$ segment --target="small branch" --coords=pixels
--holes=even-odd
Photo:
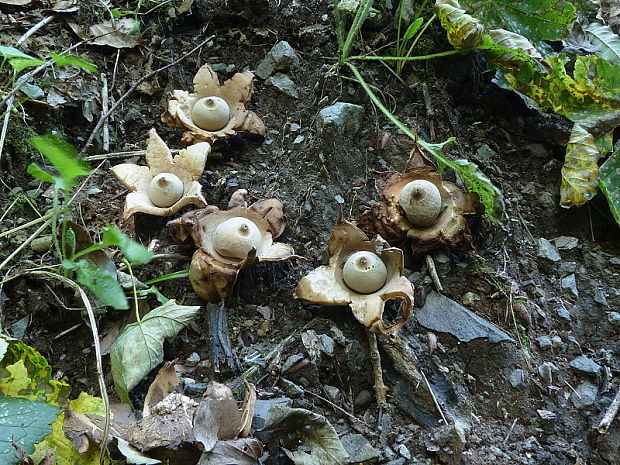
[[[434,261],[431,255],[427,254],[426,253],[425,258],[428,269],[432,279],[438,292],[443,292],[443,287],[439,278],[435,265]]]
[[[36,32],[48,23],[52,21],[57,17],[53,14],[46,17],[37,23],[31,28],[16,42],[15,47],[19,47],[29,38]]]
[[[607,411],[603,417],[598,427],[598,433],[605,434],[613,421],[618,412],[620,408],[620,388],[614,398]]]
[[[387,388],[384,383],[381,362],[381,357],[378,349],[378,345],[376,335],[368,330],[366,330],[369,348],[370,357],[374,380],[374,387],[377,403],[379,407],[383,406],[386,402]]]
[[[430,393],[437,409],[446,425],[448,424],[447,420],[439,403],[429,382],[426,376],[422,370],[419,370],[420,373],[424,379],[427,385],[428,390]]]
[[[107,112],[103,113],[99,120],[99,121],[91,133],[84,147],[79,154],[84,154],[92,144],[94,139],[105,122],[110,116],[120,105],[140,84],[153,76],[174,66],[201,48],[210,40],[215,36],[210,36],[197,46],[183,55],[178,59],[166,65],[151,72],[137,80],[116,102]]]
[[[101,74],[102,86],[101,92],[102,108],[102,113],[108,113],[109,109],[109,103],[108,86],[106,77],[104,73]],[[103,127],[103,142],[102,147],[104,151],[108,151],[110,143],[109,132],[109,123],[107,118]]]
[[[372,429],[371,425],[353,415],[334,403],[322,396],[308,390],[304,388],[304,392],[313,396],[328,404],[336,410],[344,414],[350,418],[362,424],[367,427]]]

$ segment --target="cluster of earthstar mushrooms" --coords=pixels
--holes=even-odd
[[[251,97],[253,75],[249,72],[238,73],[220,86],[216,73],[206,64],[199,69],[194,79],[194,92],[174,90],[161,121],[184,131],[181,141],[189,146],[174,156],[154,129],[150,130],[146,158],[147,166],[124,164],[114,166],[111,171],[130,191],[125,200],[124,219],[138,212],[158,216],[170,216],[190,203],[199,207],[168,223],[174,236],[181,242],[192,241],[197,248],[191,261],[189,278],[195,292],[206,301],[217,302],[231,295],[239,270],[260,261],[283,261],[298,258],[291,246],[273,241],[282,234],[287,224],[282,203],[276,199],[263,200],[248,207],[244,197],[248,192],[242,189],[233,194],[226,211],[208,204],[201,192],[200,179],[213,142],[245,131],[264,136],[265,128],[259,117],[244,107]],[[350,306],[355,317],[373,333],[392,334],[404,325],[413,305],[414,288],[412,283],[402,275],[404,259],[402,250],[389,245],[388,241],[411,240],[414,253],[424,252],[444,244],[461,248],[470,242],[463,214],[480,212],[480,204],[474,196],[463,194],[455,185],[443,181],[435,170],[415,149],[406,171],[382,173],[375,184],[382,199],[354,223],[343,221],[337,224],[329,241],[329,263],[312,271],[301,280],[294,295],[302,301],[323,305]],[[391,300],[401,301],[397,316],[389,324],[384,317],[386,303]]]

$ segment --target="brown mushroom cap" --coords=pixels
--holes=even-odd
[[[335,306],[349,305],[358,320],[372,331],[381,334],[393,334],[405,324],[413,304],[413,284],[405,277],[401,276],[404,260],[402,250],[390,247],[380,236],[370,240],[363,232],[350,222],[343,221],[336,226],[328,244],[329,264],[317,268],[302,278],[295,292],[296,298],[308,302],[322,305]],[[348,258],[353,254],[360,251],[370,252],[380,257],[387,270],[387,277],[384,285],[374,293],[362,294],[348,287],[343,279],[343,268]],[[393,299],[402,299],[401,311],[395,323],[387,326],[382,319],[386,302]]]

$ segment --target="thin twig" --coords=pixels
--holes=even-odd
[[[52,340],[56,340],[60,338],[81,327],[82,323],[79,323],[63,331],[54,337],[53,336]]]
[[[102,86],[101,94],[102,106],[102,111],[104,114],[108,112],[109,108],[109,101],[108,86],[106,77],[104,73],[101,74]],[[103,127],[103,138],[102,147],[104,151],[108,151],[110,143],[109,132],[109,122],[107,118]]]
[[[46,17],[37,23],[31,28],[16,42],[15,47],[19,47],[30,37],[41,28],[56,18],[55,14]]]
[[[372,428],[372,426],[348,412],[342,408],[321,395],[315,393],[308,390],[304,389],[304,392],[313,396],[325,402],[335,409],[344,414],[350,418],[360,423],[369,428]]]
[[[23,242],[0,264],[0,270],[16,256],[23,249],[30,244],[30,242],[40,234],[44,230],[50,225],[52,220],[48,219],[41,227],[32,234]]]
[[[431,255],[427,254],[426,253],[425,258],[428,269],[432,279],[438,292],[443,292],[443,288],[436,269],[434,261]]]
[[[620,407],[620,388],[614,398],[608,409],[602,419],[598,427],[598,433],[605,434],[616,416]]]
[[[448,424],[447,420],[439,403],[429,382],[427,378],[422,370],[418,370],[424,379],[427,385],[428,390],[435,404],[435,405],[443,420],[446,425]]]
[[[153,76],[174,66],[201,48],[210,40],[215,36],[212,35],[188,52],[183,55],[178,59],[166,65],[151,72],[137,80],[116,102],[109,110],[108,112],[102,114],[97,124],[93,130],[80,153],[84,154],[91,145],[94,139],[105,122],[109,117],[119,106],[140,84]]]
[[[10,117],[13,106],[14,97],[11,96],[7,103],[7,109],[4,118],[2,129],[0,136],[0,159],[1,161],[7,130]]]
[[[374,389],[377,403],[379,407],[383,406],[386,402],[387,388],[384,383],[382,371],[380,354],[378,348],[377,339],[375,334],[366,329],[367,338],[369,346],[369,351],[374,380]]]
[[[518,418],[515,418],[504,440],[503,439],[503,444],[506,444],[512,433],[515,427],[518,420]]]
[[[49,278],[57,279],[72,288],[79,293],[87,312],[94,342],[97,376],[102,400],[104,405],[105,413],[105,421],[102,438],[100,443],[101,445],[99,457],[99,463],[103,465],[105,457],[106,446],[110,425],[110,408],[103,370],[101,349],[100,345],[96,319],[90,302],[84,290],[75,282],[61,275],[55,273],[44,271],[37,271],[29,273],[30,275],[41,276]]]

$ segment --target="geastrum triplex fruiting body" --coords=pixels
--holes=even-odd
[[[188,204],[194,204],[203,208],[207,203],[201,192],[200,178],[204,169],[207,157],[211,149],[210,144],[203,142],[189,146],[173,158],[169,149],[154,129],[150,129],[146,154],[146,166],[127,163],[114,166],[111,171],[131,192],[127,195],[123,215],[124,220],[137,212],[158,216],[165,216],[172,215]]]
[[[336,225],[328,245],[329,261],[328,265],[321,266],[312,271],[301,280],[295,291],[296,298],[311,303],[330,306],[350,306],[355,317],[371,331],[380,334],[393,334],[404,325],[412,308],[414,296],[414,285],[401,274],[403,270],[404,258],[402,250],[391,247],[379,235],[370,240],[363,232],[350,222],[344,221]],[[393,299],[402,299],[399,314],[393,324],[385,324],[384,315],[386,302]]]
[[[355,222],[364,231],[370,234],[379,234],[390,242],[411,238],[413,254],[420,254],[444,245],[454,248],[467,249],[470,245],[471,240],[464,214],[481,213],[483,208],[476,194],[465,194],[456,185],[443,180],[435,168],[414,149],[405,172],[382,172],[376,180],[376,189],[383,200],[376,203]]]
[[[227,210],[223,211],[214,206],[189,212],[178,219],[168,223],[173,235],[183,243],[190,237],[198,248],[193,256],[190,267],[189,279],[196,293],[206,301],[217,302],[231,295],[239,272],[243,268],[256,262],[289,260],[300,257],[296,256],[292,247],[283,243],[273,242],[285,229],[287,222],[282,203],[276,199],[269,199],[257,202],[247,208],[244,197],[247,192],[242,189],[235,192],[232,196]]]
[[[181,90],[172,91],[167,110],[162,116],[162,121],[171,126],[186,130],[182,137],[182,143],[189,144],[199,141],[212,142],[216,140],[233,136],[238,132],[248,132],[265,136],[265,127],[260,118],[253,112],[245,109],[245,105],[250,99],[253,87],[253,74],[249,72],[237,73],[230,79],[220,86],[217,75],[208,65],[204,65],[198,71],[193,80],[194,89],[192,93]]]

